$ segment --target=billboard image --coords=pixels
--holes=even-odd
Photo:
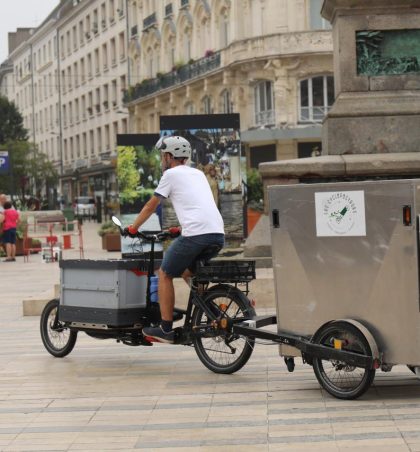
[[[160,116],[160,137],[175,135],[183,136],[191,143],[192,152],[190,165],[204,172],[210,185],[215,200],[224,220],[225,225],[226,241],[231,244],[241,241],[244,237],[244,207],[243,184],[245,180],[245,159],[241,151],[239,114],[215,114],[211,115],[186,115]],[[164,202],[163,207],[163,222],[169,226],[174,219],[168,202]]]
[[[119,197],[120,217],[124,227],[132,223],[144,205],[153,194],[161,178],[160,153],[153,147],[159,138],[159,134],[126,134],[117,136],[117,177]],[[123,257],[130,257],[150,250],[150,245],[143,243],[136,243],[133,247],[133,240],[127,237],[121,239],[121,249]],[[161,231],[161,209],[154,213],[141,228],[141,230],[156,231]],[[156,251],[162,250],[161,246],[157,245]]]

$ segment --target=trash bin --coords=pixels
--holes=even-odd
[[[62,210],[63,214],[65,218],[68,222],[73,221],[74,221],[75,217],[73,208],[71,207],[67,207]],[[74,229],[74,225],[69,223],[67,231],[73,231]]]

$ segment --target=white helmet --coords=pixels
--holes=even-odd
[[[167,152],[172,154],[174,158],[190,158],[191,154],[191,146],[189,142],[185,138],[178,136],[169,136],[167,137],[161,137],[157,143],[156,143],[155,147],[163,153]]]

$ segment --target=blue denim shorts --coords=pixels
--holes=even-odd
[[[14,244],[16,243],[16,228],[13,228],[3,231],[3,235],[2,239],[3,243],[7,243]]]
[[[215,233],[213,234],[205,234],[188,237],[180,236],[174,240],[164,255],[161,268],[166,274],[173,277],[180,277],[187,268],[194,273],[196,262],[199,260],[208,260],[217,255],[224,245],[224,234]]]

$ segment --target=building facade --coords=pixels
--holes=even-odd
[[[159,132],[159,115],[206,113],[241,113],[241,136],[246,150],[248,166],[257,167],[259,162],[310,156],[321,152],[321,122],[334,101],[332,38],[329,26],[320,16],[322,0],[177,0],[169,1],[129,0],[130,30],[129,54],[131,71],[131,87],[126,91],[124,101],[129,109],[132,131],[140,133]]]
[[[31,140],[53,162],[60,175],[61,193],[69,203],[78,195],[98,197],[104,202],[116,195],[115,160],[116,134],[128,132],[128,112],[123,110],[122,91],[127,88],[128,61],[127,56],[127,18],[124,0],[62,0],[40,26],[32,31],[11,50],[9,57],[0,70],[0,89],[15,103],[22,115]]]
[[[321,124],[334,99],[331,31],[320,15],[322,0],[62,0],[38,28],[32,30],[24,29],[9,35],[9,57],[0,67],[0,91],[16,104],[22,114],[31,139],[54,163],[60,175],[60,193],[70,202],[79,195],[100,197],[103,202],[112,201],[116,194],[115,159],[117,133],[158,133],[160,115],[206,113],[240,113],[242,137],[249,167],[257,167],[260,162],[313,155],[321,150]]]

